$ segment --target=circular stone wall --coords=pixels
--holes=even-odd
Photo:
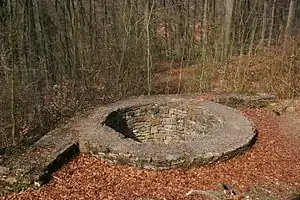
[[[79,129],[88,134],[81,134],[80,143],[80,147],[83,152],[90,153],[98,158],[113,162],[130,164],[141,168],[152,169],[166,169],[192,166],[215,162],[223,159],[227,159],[243,152],[251,146],[255,142],[256,132],[253,123],[239,112],[229,107],[209,101],[203,101],[191,96],[183,96],[167,95],[165,96],[146,96],[120,101],[97,109],[93,111]]]
[[[186,105],[179,102],[165,102],[167,103],[159,104],[153,103],[141,105],[137,105],[121,109],[114,111],[107,116],[104,124],[110,127],[116,131],[124,135],[125,138],[130,138],[140,142],[147,142],[169,144],[179,142],[187,142],[186,138],[193,137],[197,137],[197,135],[207,134],[212,126],[219,124],[221,122],[210,110],[203,108],[196,108],[191,105]]]

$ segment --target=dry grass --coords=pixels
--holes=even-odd
[[[260,49],[255,55],[234,57],[224,62],[212,61],[195,67],[197,72],[195,76],[187,81],[187,91],[213,92],[246,92],[250,93],[255,92],[263,92],[275,94],[281,98],[292,98],[300,95],[300,52],[299,50],[300,46],[299,42],[295,40],[292,40],[284,44],[270,48]]]

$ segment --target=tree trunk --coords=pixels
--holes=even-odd
[[[295,13],[296,3],[296,1],[294,0],[290,0],[289,10],[288,17],[285,30],[285,35],[284,40],[285,40],[291,35],[292,31],[292,25]]]
[[[244,2],[241,0],[238,6],[236,6],[236,11],[240,12],[236,14],[240,15],[239,24],[239,28],[238,32],[239,36],[238,35],[240,47],[239,54],[241,57],[244,53],[245,41],[245,39],[246,24],[245,23],[246,19],[244,19],[248,17],[249,16],[245,16],[245,9],[243,9],[244,5]]]
[[[276,4],[277,0],[273,0],[272,11],[270,26],[269,31],[268,46],[270,46],[272,42],[273,32],[274,21],[275,15]]]
[[[15,56],[13,52],[14,51],[13,36],[14,35],[13,30],[14,23],[13,20],[14,13],[13,12],[13,5],[11,0],[9,0],[7,3],[9,11],[9,46],[11,54],[11,68],[10,70],[11,72],[10,96],[10,104],[11,108],[10,112],[11,120],[11,140],[13,145],[16,145],[17,143],[16,125],[15,110],[15,66]]]
[[[268,4],[268,0],[264,0],[263,8],[263,12],[262,19],[263,20],[262,23],[261,39],[261,42],[263,42],[265,38],[265,34],[267,25],[267,12]]]
[[[151,17],[154,6],[154,2],[153,1],[150,5],[150,0],[148,0],[145,6],[144,17],[144,26],[146,34],[146,44],[147,42],[146,51],[146,57],[147,75],[147,83],[148,95],[152,94],[151,93],[151,79],[152,73],[151,75],[152,65],[152,59],[150,46],[151,42],[150,33],[150,28],[149,28],[151,21]]]
[[[257,28],[257,17],[255,17],[253,21],[252,28],[252,30],[250,40],[250,44],[248,54],[248,56],[251,56],[253,49],[254,42],[256,30]]]
[[[224,56],[226,57],[228,55],[228,51],[230,48],[230,38],[232,22],[232,18],[233,10],[234,0],[226,0],[225,8],[226,10],[225,15],[224,32]]]
[[[203,44],[202,49],[202,60],[205,60],[206,59],[207,43],[207,39],[208,23],[208,18],[207,14],[208,8],[208,0],[204,0],[204,6],[203,23],[203,31],[202,40]]]

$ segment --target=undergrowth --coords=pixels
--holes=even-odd
[[[233,57],[225,61],[209,61],[202,64],[196,65],[195,75],[186,81],[186,90],[189,92],[205,92],[224,93],[228,92],[241,93],[257,93],[257,92],[274,94],[280,98],[287,99],[300,96],[300,44],[298,40],[294,39],[280,45],[268,48],[259,49],[255,55],[249,56],[245,55],[237,57]]]

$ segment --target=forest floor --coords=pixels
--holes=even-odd
[[[255,145],[243,155],[226,161],[211,165],[185,170],[151,171],[137,169],[133,167],[121,165],[115,165],[98,160],[90,156],[82,154],[66,165],[54,174],[54,179],[48,184],[38,189],[30,189],[16,194],[0,197],[0,199],[81,199],[110,199],[147,200],[184,199],[188,200],[197,199],[209,199],[208,197],[199,194],[185,195],[198,192],[213,194],[215,197],[224,192],[219,190],[217,186],[223,183],[234,188],[236,195],[222,194],[219,199],[253,199],[266,200],[289,199],[293,196],[300,193],[300,99],[292,99],[290,100],[280,100],[264,108],[241,108],[240,110],[254,122],[258,130],[258,139]],[[163,73],[174,73],[167,80],[176,84],[180,73],[182,80],[194,72],[192,68],[176,69],[172,72],[167,71]],[[203,95],[198,97],[210,99],[211,95]],[[218,194],[212,191],[220,191]]]

